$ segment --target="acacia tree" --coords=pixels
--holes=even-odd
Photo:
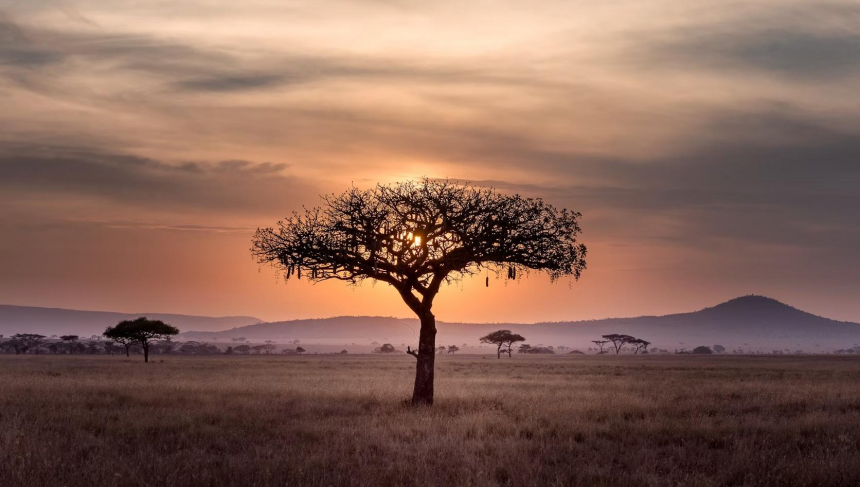
[[[647,347],[652,343],[643,339],[635,338],[628,343],[634,345],[634,354],[638,354],[638,353],[643,351],[647,351]]]
[[[30,350],[37,350],[39,346],[43,343],[45,336],[37,334],[15,334],[11,336],[10,345],[14,348],[16,355],[27,352]]]
[[[597,354],[602,354],[606,353],[604,349],[605,345],[610,342],[608,341],[610,340],[595,340],[591,342],[594,343],[599,347],[599,353]]]
[[[114,335],[109,337],[106,335],[104,335],[115,343],[122,345],[125,349],[127,357],[130,357],[130,349],[137,341],[136,339],[130,336],[121,336],[116,334],[112,334]],[[108,330],[109,330],[113,327],[109,327]]]
[[[151,320],[145,317],[141,317],[134,320],[124,320],[120,322],[115,326],[108,327],[103,335],[107,338],[126,345],[127,357],[129,347],[133,344],[140,344],[143,349],[145,362],[148,363],[149,352],[151,344],[156,341],[169,339],[170,337],[179,333],[178,329],[159,320]]]
[[[432,304],[442,285],[486,270],[515,279],[529,270],[546,271],[553,281],[563,276],[579,277],[585,266],[586,247],[577,242],[579,213],[559,210],[541,200],[498,194],[494,190],[425,178],[420,181],[377,186],[368,190],[352,188],[341,194],[323,197],[323,206],[292,215],[274,228],[258,229],[253,239],[252,252],[260,264],[272,264],[288,279],[304,277],[314,282],[335,279],[356,285],[367,279],[384,282],[394,287],[421,322],[418,350],[407,349],[417,360],[412,404],[433,404],[433,394],[436,330]]]
[[[460,350],[458,346],[454,345],[448,346],[447,353],[451,354],[455,354],[456,352]]]
[[[521,335],[512,333],[510,330],[498,330],[485,336],[480,339],[481,343],[484,343],[497,345],[497,357],[499,359],[504,347],[510,358],[512,355],[512,345],[517,342],[524,342],[525,338]]]
[[[608,334],[601,337],[613,343],[617,355],[619,353],[621,348],[626,344],[631,342],[636,339],[630,335],[618,334]]]

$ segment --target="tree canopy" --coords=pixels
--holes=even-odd
[[[518,334],[513,333],[509,330],[498,330],[480,338],[480,342],[497,345],[497,358],[499,358],[503,348],[505,348],[510,358],[512,352],[511,350],[514,343],[526,341],[524,337]]]
[[[169,339],[170,337],[179,333],[178,329],[160,320],[152,320],[145,317],[141,317],[134,320],[123,320],[116,325],[107,328],[104,334],[106,338],[113,340],[124,345],[128,355],[128,350],[131,344],[139,344],[143,349],[145,362],[148,362],[150,346],[153,341]]]
[[[260,264],[271,264],[287,279],[304,277],[315,282],[334,279],[356,284],[368,279],[393,285],[407,305],[421,320],[413,404],[431,404],[433,397],[433,375],[435,355],[435,318],[432,313],[433,302],[442,285],[487,270],[514,280],[531,270],[547,272],[553,281],[567,275],[577,280],[585,268],[586,247],[577,241],[580,213],[553,207],[540,199],[501,194],[492,189],[426,178],[419,181],[377,186],[366,190],[352,188],[340,194],[324,196],[322,206],[294,213],[273,228],[259,228],[253,238],[251,251]]]
[[[38,352],[38,348],[43,342],[45,336],[37,334],[25,333],[23,334],[15,334],[11,336],[11,340],[8,342],[14,349],[17,354],[26,353],[29,351],[33,350]]]

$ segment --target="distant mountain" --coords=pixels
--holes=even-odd
[[[479,337],[495,330],[506,328],[524,335],[530,344],[564,345],[580,349],[592,346],[591,341],[609,333],[623,333],[646,339],[655,346],[671,350],[716,344],[748,350],[785,350],[828,351],[834,348],[846,348],[860,342],[860,324],[832,320],[808,313],[763,296],[744,296],[695,312],[658,316],[528,324],[516,323],[477,324],[444,322],[437,322],[437,343],[441,345],[456,344],[477,345]],[[305,343],[315,342],[323,344],[348,343],[367,344],[371,341],[412,344],[417,343],[418,320],[383,317],[335,317],[331,318],[262,323],[216,332],[187,332],[182,335],[188,339],[213,340],[243,337],[249,340],[277,339],[297,339]]]
[[[72,334],[87,336],[103,333],[106,327],[113,325],[124,319],[132,319],[142,316],[162,320],[175,326],[182,330],[196,330],[215,331],[244,326],[262,322],[258,318],[245,316],[219,317],[211,317],[175,314],[155,313],[125,313],[98,311],[85,311],[64,309],[5,305],[0,305],[0,335],[10,335],[16,333],[37,333],[49,336],[53,334]]]

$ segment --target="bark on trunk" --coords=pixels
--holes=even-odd
[[[145,363],[148,363],[149,347],[148,345],[143,347],[145,360]]]
[[[432,405],[434,393],[434,372],[435,350],[435,338],[436,332],[434,315],[428,311],[419,316],[421,323],[416,370],[416,375],[412,400],[412,405]]]
[[[126,345],[125,348],[127,356],[128,357],[130,357],[130,345]]]

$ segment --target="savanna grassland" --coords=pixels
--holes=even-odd
[[[92,356],[0,356],[0,486],[183,485],[420,486],[629,485],[857,485],[860,481],[860,361],[852,357],[598,356],[516,357],[499,360],[477,356],[444,356],[437,359],[436,406],[416,409],[408,406],[415,360],[406,354],[394,356],[339,356],[165,357],[147,365],[139,358]]]

